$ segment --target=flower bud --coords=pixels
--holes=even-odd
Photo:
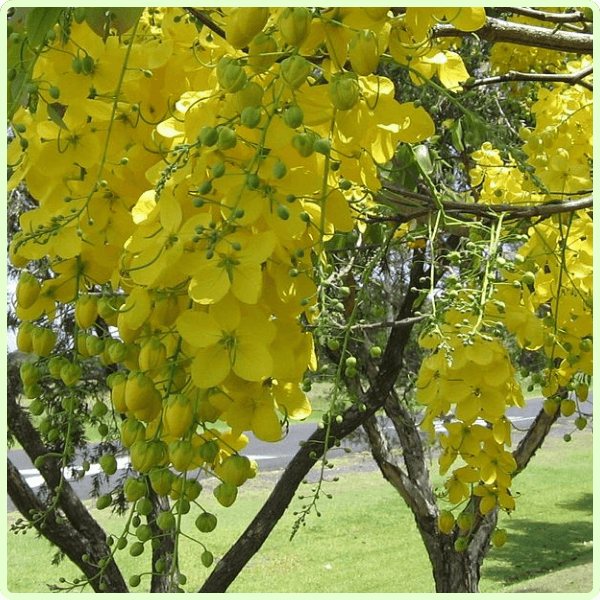
[[[285,8],[282,12],[278,20],[278,24],[279,30],[285,42],[291,46],[300,46],[308,36],[312,17],[310,11],[304,7],[296,7],[294,8]]]
[[[350,40],[349,47],[349,56],[352,67],[355,73],[365,76],[371,74],[376,68],[379,62],[379,53],[377,36],[372,30],[362,30]]]
[[[293,55],[284,60],[281,64],[281,76],[285,83],[293,90],[299,88],[306,80],[311,71],[311,65],[305,58],[298,55]]]
[[[357,78],[354,73],[345,73],[341,74],[336,74],[330,82],[328,87],[331,101],[336,108],[343,111],[350,110],[358,101],[360,92]]]

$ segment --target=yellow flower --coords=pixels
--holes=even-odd
[[[266,314],[256,306],[242,306],[229,294],[218,303],[211,305],[207,312],[192,310],[184,311],[177,319],[176,326],[180,335],[194,350],[195,355],[190,368],[192,380],[198,388],[207,388],[220,385],[231,371],[242,379],[253,382],[261,381],[271,376],[273,367],[273,360],[269,347],[275,336],[275,327]]]
[[[189,289],[189,295],[196,302],[203,304],[212,304],[220,301],[229,291],[240,301],[249,304],[256,304],[261,296],[262,286],[262,265],[271,254],[275,246],[275,236],[271,230],[255,234],[239,231],[223,238],[216,245],[211,259],[199,253],[195,257]]]

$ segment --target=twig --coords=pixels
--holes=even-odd
[[[514,71],[508,71],[506,74],[480,79],[473,82],[464,84],[464,88],[472,88],[484,85],[490,85],[514,81],[543,82],[553,82],[568,83],[574,85],[578,84],[593,92],[593,85],[582,80],[593,73],[593,66],[590,65],[574,73],[569,74],[539,73],[526,73]]]
[[[507,7],[505,10],[515,14],[543,21],[555,23],[569,23],[586,22],[590,20],[585,18],[585,17],[581,11],[577,11],[568,13],[554,13],[543,11],[538,9],[522,7]]]
[[[226,35],[224,31],[217,25],[203,12],[195,8],[185,7],[184,10],[186,11],[209,28],[211,30],[222,38],[226,40]]]
[[[409,317],[401,320],[380,322],[375,323],[357,324],[350,327],[351,331],[360,330],[365,330],[394,327],[409,327],[421,321],[430,315],[419,315],[417,316]]]

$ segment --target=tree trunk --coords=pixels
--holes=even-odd
[[[438,534],[426,545],[432,567],[436,593],[479,593],[480,568],[483,557],[479,560],[473,560],[469,551],[457,552],[454,548],[454,535]]]

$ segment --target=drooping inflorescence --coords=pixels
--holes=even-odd
[[[335,237],[361,227],[382,186],[380,168],[394,158],[398,145],[420,143],[434,135],[437,126],[420,103],[398,101],[394,82],[377,66],[394,61],[406,69],[414,86],[437,80],[450,96],[470,77],[455,45],[430,39],[431,28],[443,20],[468,33],[486,23],[483,8],[411,8],[396,16],[386,8],[246,8],[196,9],[160,8],[109,10],[109,17],[75,8],[56,13],[43,40],[28,38],[26,29],[11,41],[31,54],[14,74],[10,123],[14,136],[8,148],[9,190],[24,184],[38,206],[23,214],[9,250],[11,262],[22,271],[16,293],[19,349],[34,356],[21,371],[27,397],[37,398],[40,378],[52,378],[68,388],[78,384],[84,361],[97,360],[114,371],[108,378],[114,412],[121,416],[121,440],[138,475],[127,480],[124,493],[139,515],[147,514],[149,492],[200,504],[199,472],[216,476],[215,498],[226,508],[235,501],[238,488],[256,473],[257,465],[242,454],[250,432],[263,441],[279,442],[289,420],[304,420],[312,410],[302,385],[306,371],[318,365],[310,326],[326,308],[320,300],[321,283],[328,260],[324,244]],[[549,361],[543,391],[552,399],[591,368],[591,217],[580,213],[572,217],[557,216],[533,226],[528,241],[517,248],[515,262],[486,279],[477,300],[482,311],[447,310],[419,340],[430,352],[419,372],[417,397],[426,407],[425,428],[433,432],[433,419],[451,412],[455,418],[442,437],[441,471],[445,474],[459,457],[465,463],[451,472],[446,484],[449,501],[456,506],[475,494],[483,515],[496,506],[512,511],[511,476],[516,469],[506,408],[525,402],[505,347],[489,330],[503,324],[525,349],[545,348]],[[591,186],[589,143],[584,133],[592,115],[587,91],[557,88],[538,94],[535,129],[524,134],[529,172],[518,168],[487,143],[473,155],[472,183],[484,204],[544,201]],[[56,338],[58,306],[72,306],[74,321],[67,356],[51,357]],[[215,529],[215,517],[203,508],[195,524],[202,534]],[[180,526],[170,516],[161,516],[158,526],[164,532]],[[44,259],[51,275],[40,280],[35,264]],[[504,230],[501,224],[492,230],[496,251]],[[28,25],[48,17],[41,8]],[[116,467],[107,459],[105,472]]]

